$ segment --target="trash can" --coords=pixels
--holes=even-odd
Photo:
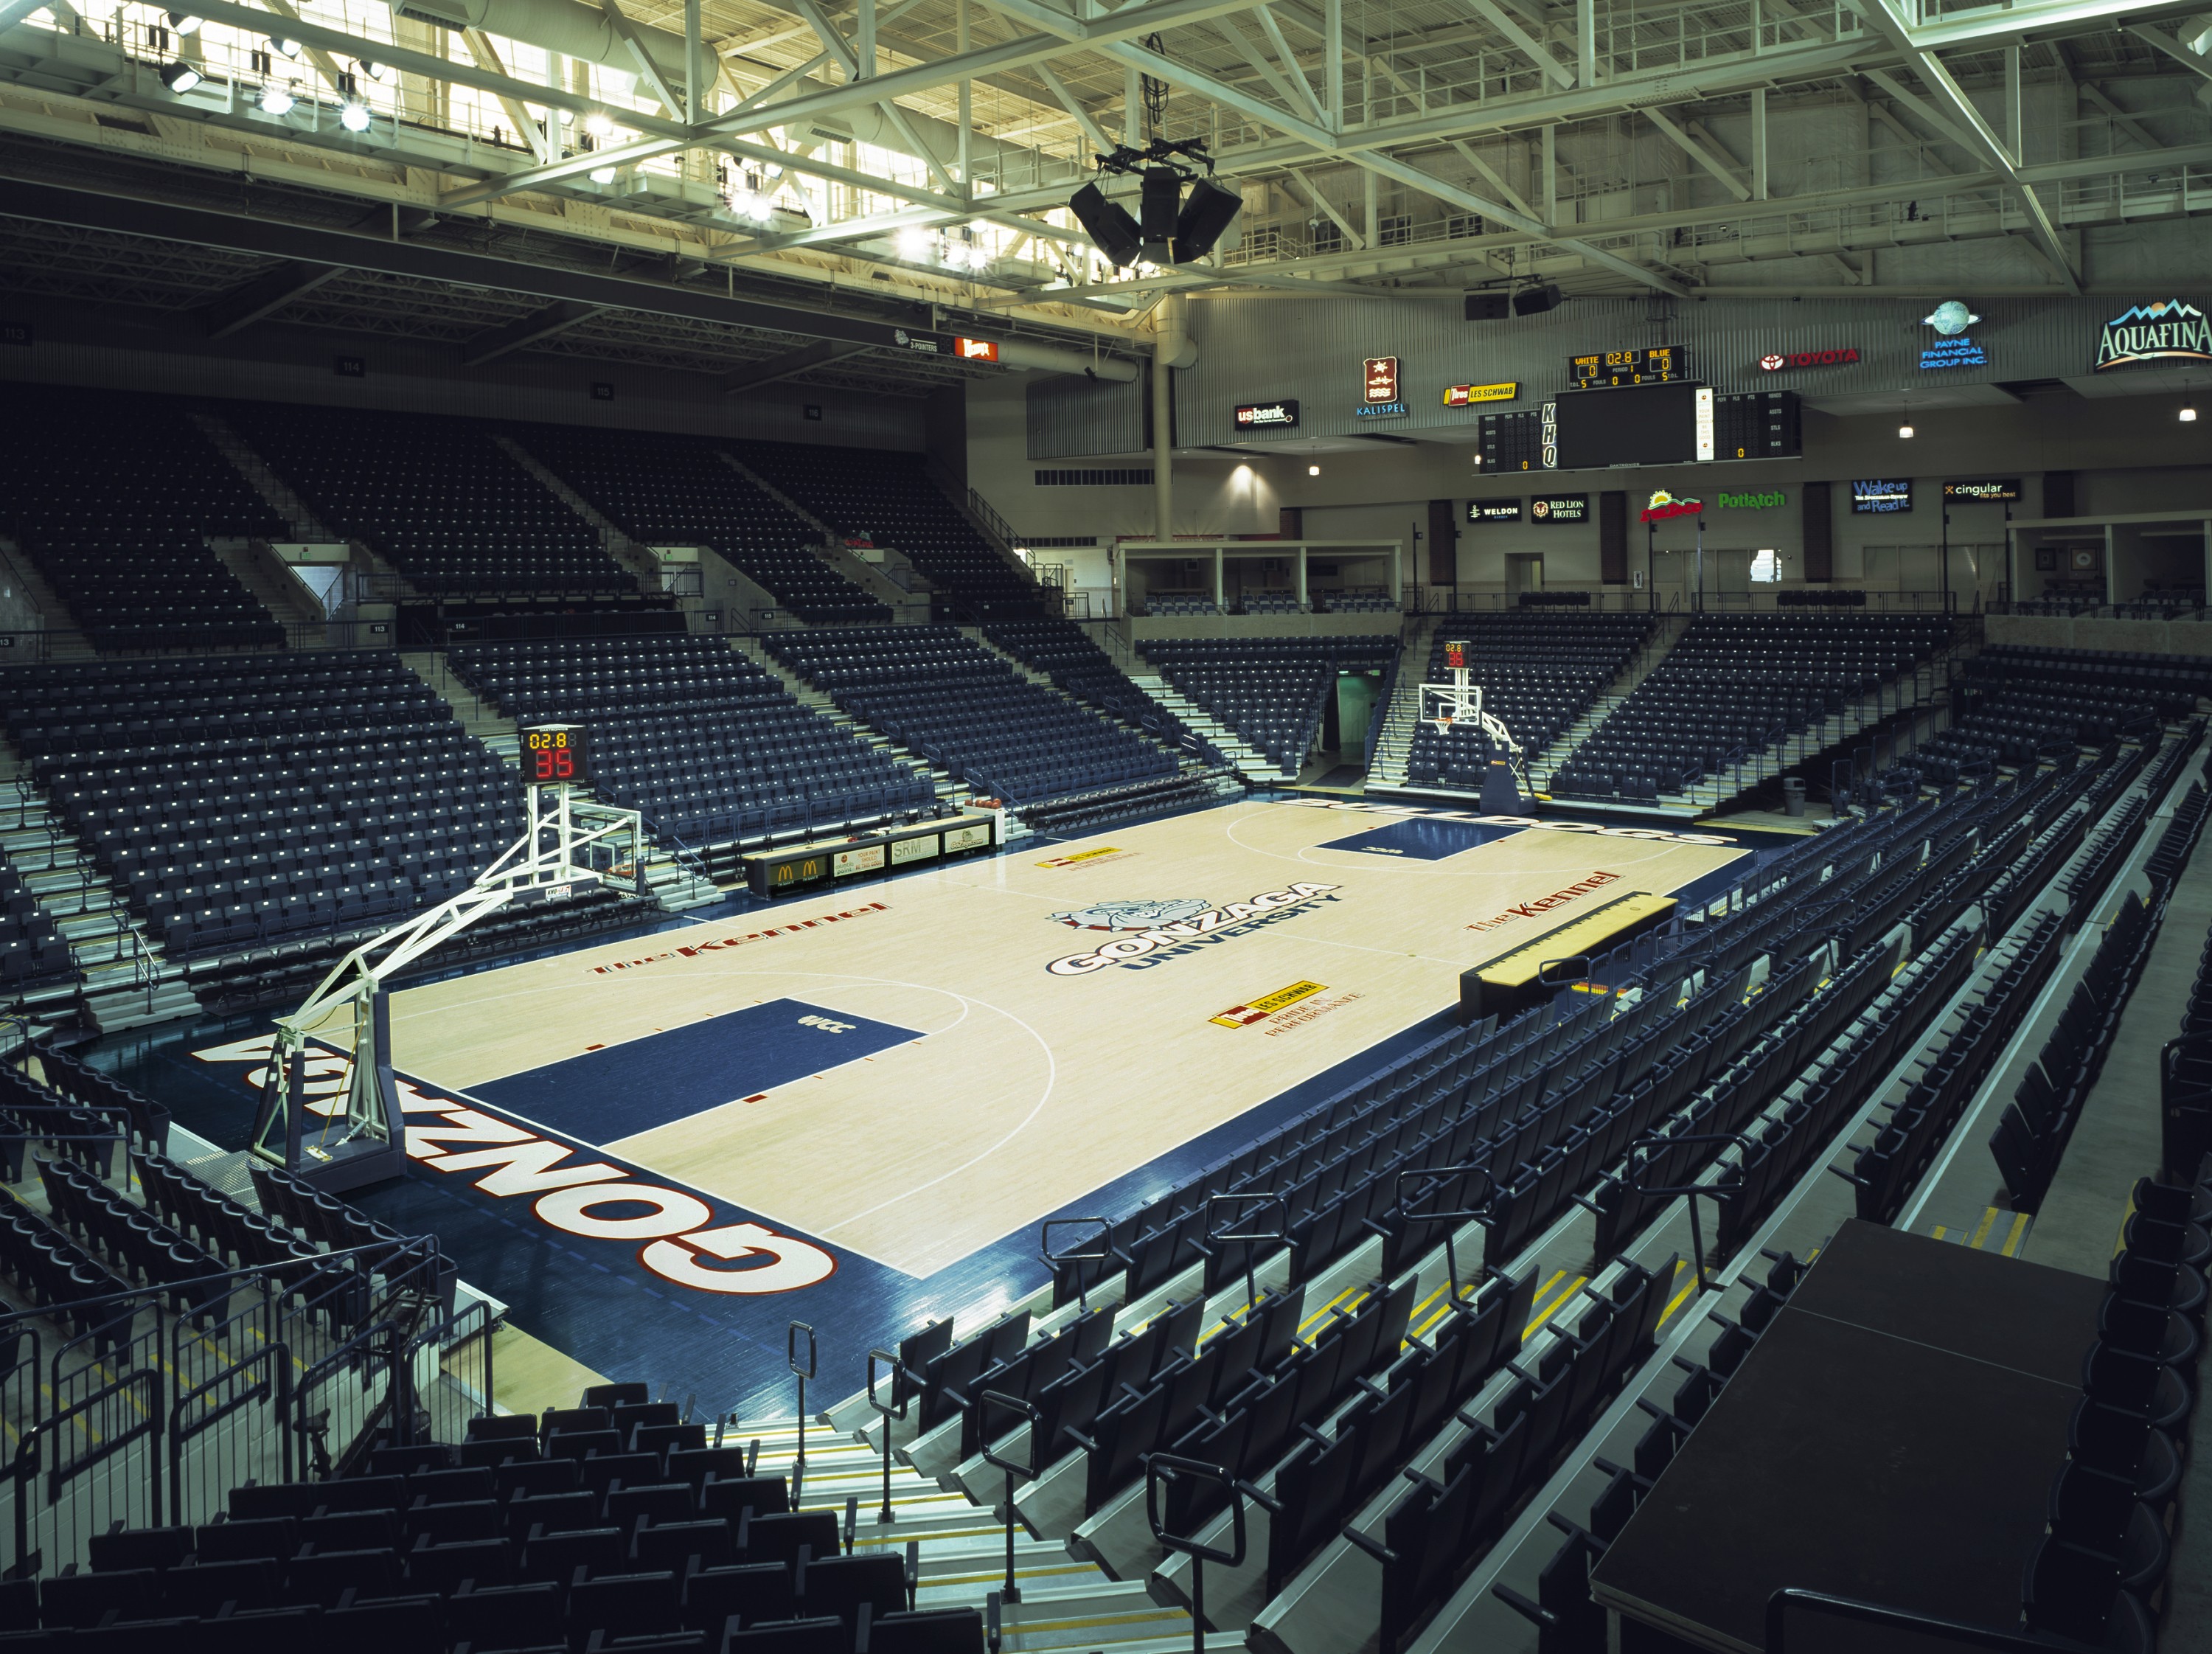
[[[1791,818],[1802,818],[1806,812],[1806,785],[1802,777],[1785,776],[1782,781],[1784,807],[1787,815]]]

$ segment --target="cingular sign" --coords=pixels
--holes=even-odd
[[[1741,492],[1717,491],[1717,504],[1723,509],[1759,510],[1784,507],[1787,502],[1787,494],[1781,489],[1764,491]]]

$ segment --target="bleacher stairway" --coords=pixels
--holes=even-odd
[[[900,556],[890,552],[913,584],[904,584],[842,547],[831,527],[724,449],[716,448],[716,456],[757,489],[816,531],[820,538],[807,548],[834,570],[890,609],[894,623],[927,623],[930,617],[929,584]]]
[[[451,706],[464,729],[507,764],[520,769],[520,747],[518,727],[447,669],[441,656],[428,652],[403,654],[402,661]],[[707,906],[723,898],[723,891],[709,879],[696,856],[687,850],[658,842],[649,829],[645,832],[646,881],[648,891],[662,908],[672,912]],[[578,788],[582,796],[592,797],[590,787]]]
[[[940,802],[963,809],[975,794],[966,784],[860,722],[839,707],[827,692],[814,688],[750,637],[732,638],[731,646],[750,660],[771,673],[808,710],[824,718],[868,746],[890,752],[896,760],[915,775],[926,776]],[[1011,814],[1005,824],[1009,842],[1029,835],[1029,828]]]
[[[890,1479],[890,1524],[878,1522],[884,1487],[880,1448],[811,1421],[806,1434],[802,1508],[853,1511],[853,1555],[899,1554],[914,1546],[918,1570],[916,1608],[981,1607],[1003,1590],[1007,1564],[1003,1511],[925,1477],[895,1457]],[[1090,1654],[1184,1654],[1194,1647],[1188,1612],[1154,1601],[1143,1578],[1115,1581],[1095,1564],[1073,1559],[1062,1541],[1017,1529],[1013,1568],[1021,1601],[998,1605],[1005,1651]],[[785,1417],[741,1426],[732,1438],[759,1447],[756,1474],[789,1475],[799,1448],[797,1421]],[[1204,1639],[1208,1651],[1244,1648],[1242,1631],[1214,1631]]]
[[[1218,750],[1239,775],[1258,784],[1276,784],[1295,778],[1295,770],[1285,770],[1246,742],[1233,729],[1218,721],[1209,711],[1180,694],[1156,671],[1146,669],[1129,674],[1135,686],[1192,731]]]
[[[0,739],[0,848],[67,943],[82,984],[84,1008],[104,1033],[198,1013],[201,1008],[178,967],[167,961],[97,866],[82,854],[75,835],[51,815],[46,800],[10,743]],[[80,989],[73,983],[33,992],[26,1001],[33,1011],[75,996]]]
[[[1812,762],[1845,745],[1864,731],[1905,711],[1937,710],[1939,716],[1949,705],[1951,663],[1962,658],[1967,646],[1957,645],[1920,663],[1911,673],[1852,703],[1818,725],[1772,744],[1733,768],[1692,783],[1686,793],[1662,796],[1659,807],[1662,812],[1694,814],[1716,809],[1789,769]],[[1532,764],[1532,781],[1540,790],[1547,789],[1552,775],[1584,736],[1576,734],[1547,750],[1540,778]],[[1626,698],[1623,689],[1618,700],[1607,696],[1607,714]]]
[[[95,659],[96,655],[64,600],[54,591],[32,560],[14,539],[0,535],[0,557],[40,616],[46,660],[58,663]]]
[[[1048,674],[1035,669],[993,643],[978,626],[962,626],[958,629],[963,635],[1006,665],[1017,676],[1090,715],[1103,717],[1107,715],[1054,683]],[[1210,768],[1202,760],[1173,747],[1145,731],[1136,730],[1141,738],[1177,759],[1179,769],[1185,774],[1200,773]]]
[[[630,538],[514,440],[505,433],[494,433],[492,441],[523,469],[593,528],[609,556],[635,580],[639,590],[651,596],[662,591],[660,562],[651,549]]]
[[[1366,779],[1369,789],[1403,787],[1419,714],[1422,681],[1442,617],[1421,614],[1409,623],[1403,638],[1391,700],[1384,713],[1383,722]]]
[[[282,479],[236,429],[220,415],[206,410],[193,410],[188,417],[273,510],[286,520],[296,538],[304,543],[337,543],[340,538],[321,523],[303,500]]]

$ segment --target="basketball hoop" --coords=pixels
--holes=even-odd
[[[1455,724],[1471,723],[1491,742],[1492,766],[1502,765],[1517,791],[1515,807],[1518,808],[1518,795],[1529,793],[1522,751],[1502,721],[1485,709],[1483,689],[1472,681],[1472,646],[1464,640],[1445,640],[1443,644],[1445,665],[1451,675],[1449,682],[1427,682],[1420,684],[1420,721],[1432,725],[1440,733],[1449,734]]]

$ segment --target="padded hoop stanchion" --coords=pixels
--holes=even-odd
[[[1006,1578],[1002,1593],[1004,1602],[1018,1604],[1021,1600],[1015,1577],[1016,1478],[1034,1481],[1042,1470],[1037,1460],[1043,1445],[1039,1439],[1042,1411],[1027,1399],[994,1391],[983,1391],[978,1397],[984,1462],[1003,1470],[1006,1481]],[[1000,1456],[993,1446],[994,1434],[991,1411],[995,1407],[1027,1421],[1030,1426],[1028,1458],[1024,1461]]]
[[[1204,1654],[1206,1631],[1203,1585],[1204,1566],[1209,1561],[1233,1567],[1243,1565],[1246,1551],[1246,1531],[1241,1486],[1227,1468],[1165,1453],[1155,1453],[1146,1457],[1146,1506],[1148,1525],[1156,1542],[1167,1550],[1190,1557],[1192,1563],[1191,1614],[1194,1654]],[[1231,1518],[1231,1542],[1227,1548],[1208,1545],[1197,1535],[1175,1533],[1164,1521],[1159,1492],[1164,1485],[1187,1479],[1216,1484],[1226,1497]]]
[[[815,1377],[817,1370],[817,1352],[815,1331],[809,1324],[793,1321],[788,1323],[787,1336],[787,1364],[797,1383],[798,1442],[792,1475],[793,1483],[792,1502],[794,1511],[800,1504],[805,1468],[806,1425],[805,1389],[808,1380]],[[800,1359],[801,1335],[804,1335],[804,1365]]]
[[[1279,1192],[1248,1194],[1216,1194],[1208,1195],[1201,1224],[1210,1241],[1243,1244],[1245,1247],[1244,1259],[1249,1305],[1256,1305],[1258,1299],[1256,1286],[1255,1249],[1259,1244],[1269,1241],[1287,1243],[1287,1207]],[[1262,1212],[1271,1204],[1278,1209],[1278,1222],[1273,1231],[1241,1228],[1218,1231],[1213,1227],[1216,1206],[1232,1206],[1249,1211],[1255,1207]],[[1239,1220],[1232,1216],[1232,1225]]]
[[[891,1507],[890,1489],[892,1450],[892,1424],[895,1420],[902,1420],[907,1415],[910,1400],[906,1370],[893,1353],[879,1348],[872,1348],[868,1357],[866,1398],[870,1407],[878,1414],[884,1432],[882,1465],[882,1502],[878,1520],[880,1525],[890,1523],[896,1520]],[[878,1397],[878,1362],[883,1363],[890,1377],[890,1400]]]
[[[1106,1261],[1115,1255],[1110,1244],[1111,1223],[1100,1216],[1044,1220],[1040,1228],[1040,1259],[1050,1271],[1061,1262],[1081,1263]],[[1096,1225],[1098,1231],[1095,1238],[1098,1250],[1092,1251],[1054,1251],[1050,1237],[1054,1227],[1073,1227]],[[1087,1311],[1087,1283],[1084,1272],[1079,1268],[1076,1275],[1079,1310]]]
[[[1697,1134],[1670,1137],[1650,1134],[1629,1144],[1626,1183],[1632,1192],[1650,1198],[1664,1198],[1680,1195],[1686,1198],[1692,1235],[1693,1257],[1699,1293],[1709,1289],[1697,1201],[1700,1195],[1717,1199],[1741,1190],[1744,1185],[1741,1176],[1733,1183],[1720,1182],[1711,1184],[1652,1185],[1638,1181],[1644,1167],[1638,1161],[1638,1151],[1661,1149],[1670,1146],[1701,1143],[1733,1144],[1747,1152],[1751,1144],[1741,1134]]]

